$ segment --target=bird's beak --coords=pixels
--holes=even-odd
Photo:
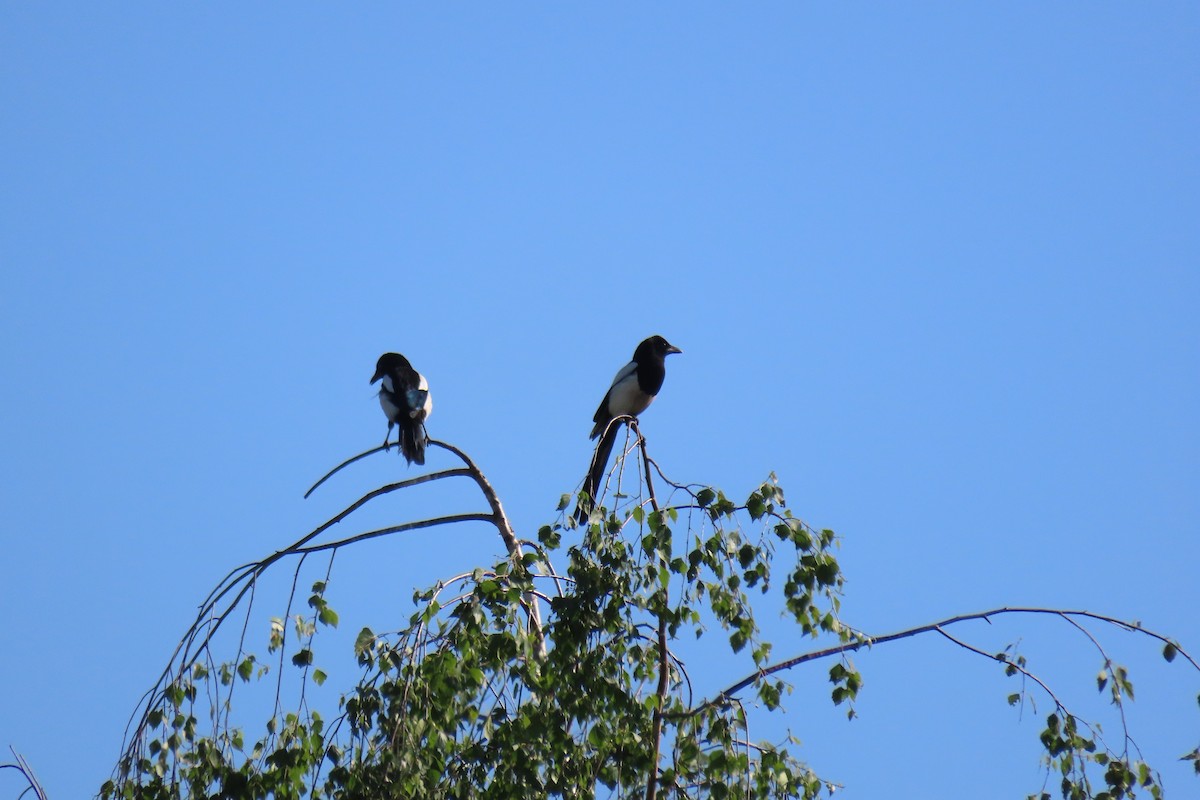
[[[382,378],[384,374],[382,369],[377,369],[370,381],[371,385],[372,384],[378,381]]]
[[[673,345],[669,345],[665,352],[667,354],[681,354],[683,351],[679,348]]]

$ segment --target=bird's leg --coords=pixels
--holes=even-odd
[[[385,450],[385,451],[389,449],[389,443],[390,433],[392,429],[393,425],[391,422],[389,422],[387,431],[385,434],[385,438],[382,446]]]

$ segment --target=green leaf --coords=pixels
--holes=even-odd
[[[762,498],[759,494],[755,493],[748,498],[746,505],[747,510],[750,515],[752,520],[759,520],[766,512],[766,505]]]
[[[602,748],[605,743],[605,736],[602,730],[597,726],[591,729],[588,734],[588,741],[594,748]]]
[[[331,608],[327,606],[322,608],[318,615],[318,618],[320,622],[328,626],[336,628],[337,627],[339,618],[336,612]]]
[[[1013,706],[1017,705],[1020,701],[1020,693],[1012,693],[1007,698],[1008,705]]]
[[[307,667],[313,663],[313,653],[310,649],[306,648],[296,653],[291,660],[294,665],[301,667]]]
[[[553,549],[557,548],[561,542],[561,537],[557,531],[549,526],[544,526],[538,530],[538,540],[548,548]],[[562,511],[565,506],[560,506],[558,510]],[[568,497],[564,495],[564,500]]]
[[[1168,663],[1173,662],[1177,653],[1178,649],[1174,643],[1168,642],[1163,649],[1163,657]]]
[[[319,669],[315,669],[312,676],[314,681],[318,686],[323,685],[327,678],[327,674],[323,670]]]
[[[360,658],[370,650],[375,640],[375,636],[372,630],[368,627],[364,627],[360,632],[356,638],[354,649],[355,654]]]

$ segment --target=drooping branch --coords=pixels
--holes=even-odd
[[[805,663],[932,632],[945,633],[941,629],[964,622],[976,620],[990,621],[992,617],[1013,614],[1035,614],[1055,616],[1069,620],[1074,616],[1100,621],[1130,632],[1140,633],[1171,646],[1199,672],[1200,665],[1174,641],[1139,624],[1087,611],[1029,607],[1004,607],[982,612],[960,615],[936,622],[877,637],[863,636],[841,644],[803,654],[765,667],[729,686],[713,698],[692,709],[689,714],[695,714],[705,709],[723,705],[742,690],[764,677],[793,668]],[[986,655],[994,660],[995,656]]]
[[[934,630],[945,638],[963,649],[985,658],[1003,663],[1008,667],[1019,672],[1025,677],[1035,682],[1054,703],[1057,709],[1066,710],[1066,707],[1053,691],[1044,681],[1021,664],[1006,656],[996,656],[988,653],[950,634],[941,626],[935,626]]]
[[[1064,618],[1090,641],[1104,660],[1104,671],[1113,679],[1112,698],[1119,711],[1122,730],[1124,737],[1125,755],[1132,740],[1129,734],[1121,685],[1114,668],[1112,660],[1105,649],[1089,630],[1075,620],[1069,617]]]
[[[126,734],[125,753],[130,754],[149,726],[150,714],[166,697],[167,690],[176,679],[183,676],[205,654],[219,629],[253,590],[259,578],[274,564],[287,557],[305,558],[309,554],[328,551],[385,535],[468,521],[490,522],[495,526],[512,558],[521,563],[523,554],[521,546],[492,486],[472,460],[458,447],[432,439],[429,443],[442,448],[461,458],[466,467],[437,471],[386,485],[365,494],[329,519],[290,545],[260,560],[241,565],[227,573],[205,599],[188,631],[180,641],[155,685],[142,698],[130,719]],[[469,477],[475,482],[488,502],[490,513],[465,513],[417,520],[349,536],[331,542],[309,544],[317,537],[345,519],[370,501],[387,494],[426,483],[453,477]],[[535,635],[540,652],[545,653],[539,602],[535,596],[528,596],[526,600],[531,629]],[[316,482],[306,493],[306,498],[342,468],[386,448],[378,446],[344,461]]]
[[[275,563],[288,556],[303,555],[307,543],[346,518],[371,500],[386,494],[420,484],[446,478],[471,475],[468,469],[452,469],[420,476],[384,486],[367,493],[322,524],[289,546],[270,555],[259,561],[247,563],[232,570],[221,580],[201,605],[196,617],[188,631],[180,641],[155,685],[143,698],[138,708],[142,710],[140,721],[133,735],[133,741],[137,741],[144,730],[149,713],[161,698],[178,661],[178,674],[183,674],[193,662],[194,658],[204,651],[226,619],[238,606],[262,574]],[[236,589],[233,599],[222,605],[222,601]],[[381,447],[362,455],[380,451]]]

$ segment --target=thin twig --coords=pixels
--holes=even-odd
[[[385,445],[380,445],[350,458],[335,467],[327,473],[306,491],[303,498],[306,499],[319,487],[327,480],[342,469],[359,460],[379,451],[387,449]]]
[[[46,800],[47,796],[44,790],[26,759],[11,746],[9,748],[17,764],[0,764],[0,769],[10,768],[14,769],[18,772],[25,778],[29,785],[22,791],[20,796],[22,796],[27,792],[32,790],[35,796],[40,800]]]
[[[1055,704],[1057,710],[1070,714],[1066,707],[1046,683],[1033,673],[1020,664],[1006,656],[990,654],[963,641],[946,632],[941,626],[935,626],[933,630],[960,647],[990,660],[994,660],[1004,664],[1008,667],[1019,671],[1022,675],[1036,683],[1050,698]]]
[[[279,667],[277,671],[275,701],[272,717],[277,717],[280,713],[280,699],[282,683],[284,676],[284,661],[288,637],[288,627],[290,622],[291,610],[294,601],[299,579],[300,571],[308,554],[303,554],[294,571],[293,578],[284,614],[281,620],[281,633],[279,645]]]
[[[1119,709],[1124,743],[1124,750],[1121,758],[1128,758],[1128,750],[1131,743],[1137,748],[1137,744],[1133,740],[1129,733],[1125,710],[1122,698],[1123,688],[1117,679],[1112,660],[1097,639],[1084,627],[1080,623],[1068,616],[1062,615],[1063,619],[1080,631],[1093,645],[1104,660],[1104,668],[1110,676],[1113,682],[1113,700]],[[1141,758],[1140,748],[1138,754]]]
[[[667,609],[669,601],[666,585],[660,590],[661,603],[658,613],[657,641],[659,674],[656,692],[658,700],[655,706],[652,719],[652,750],[645,794],[646,800],[655,800],[658,784],[658,766],[662,734],[664,709],[669,688],[669,652],[667,644]],[[647,491],[652,509],[656,514],[660,511],[651,478],[650,466],[646,448],[646,440],[641,434],[636,420],[630,420],[628,424],[630,429],[636,436],[641,453]],[[665,564],[660,563],[660,568],[665,568]],[[660,562],[665,560],[660,554]]]

